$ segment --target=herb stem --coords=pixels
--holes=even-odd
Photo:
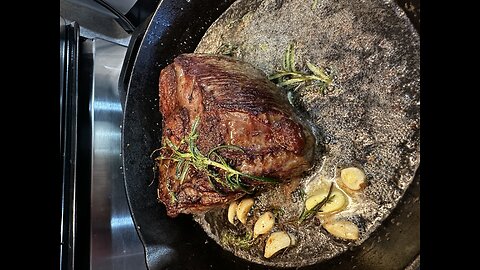
[[[320,87],[320,91],[323,93],[326,87],[327,87],[331,84],[333,80],[331,76],[325,72],[323,68],[317,66],[307,61],[306,65],[308,69],[311,73],[302,72],[297,70],[295,66],[295,52],[294,45],[292,42],[287,48],[283,56],[282,67],[283,69],[278,71],[275,73],[268,76],[269,80],[276,82],[278,87],[283,87],[287,86],[290,88],[305,82],[316,83]]]
[[[327,203],[328,203],[332,197],[334,196],[330,197],[333,190],[333,182],[332,182],[329,189],[327,196],[320,202],[312,208],[309,210],[308,210],[305,208],[301,216],[300,217],[298,222],[299,224],[308,219],[309,219],[314,216],[317,212],[321,211],[320,209]]]
[[[165,146],[171,150],[170,156],[165,156],[161,155],[158,159],[176,161],[177,164],[175,176],[182,184],[188,172],[190,165],[199,171],[205,172],[210,183],[217,192],[223,193],[215,184],[214,182],[218,183],[225,187],[235,190],[239,189],[250,193],[250,185],[243,182],[240,177],[243,177],[266,183],[278,183],[278,180],[271,178],[260,176],[256,176],[241,172],[231,167],[221,155],[216,151],[223,149],[229,149],[244,152],[243,148],[233,145],[221,145],[211,149],[206,156],[201,153],[196,144],[198,138],[198,134],[196,130],[199,125],[200,118],[196,117],[192,126],[190,133],[176,145],[166,137],[165,140]],[[180,151],[182,144],[186,144],[186,152]],[[223,180],[218,170],[223,172],[224,179]],[[211,159],[213,156],[216,160]],[[214,170],[213,168],[219,169]]]

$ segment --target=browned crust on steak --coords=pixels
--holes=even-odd
[[[229,57],[197,54],[185,54],[177,57],[174,62],[160,72],[160,110],[163,116],[163,129],[162,137],[170,139],[176,146],[189,133],[195,117],[200,117],[197,145],[203,154],[220,145],[237,145],[246,151],[221,150],[220,154],[229,161],[231,166],[242,172],[258,176],[274,177],[283,182],[300,175],[311,167],[314,139],[311,133],[299,120],[295,115],[293,109],[274,84],[270,82],[262,72],[249,64]],[[175,176],[176,161],[162,160],[159,164],[159,200],[165,204],[168,215],[173,217],[181,213],[193,213],[207,210],[213,207],[221,206],[244,195],[244,192],[222,189],[224,194],[218,193],[211,185],[206,174],[191,167],[182,184]],[[242,179],[253,186],[263,186],[261,182]],[[161,155],[168,156],[171,150],[163,149]]]

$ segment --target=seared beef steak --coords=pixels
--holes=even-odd
[[[219,149],[216,155],[211,155],[212,159],[220,163],[222,159],[232,168],[248,175],[274,178],[283,183],[300,175],[311,167],[314,144],[314,139],[311,133],[294,114],[293,109],[277,87],[266,78],[265,74],[249,64],[230,57],[198,54],[184,54],[177,57],[174,62],[161,71],[159,84],[160,92],[160,110],[163,116],[163,147],[160,153],[162,158],[158,158],[159,180],[158,198],[165,204],[169,216],[174,217],[181,213],[193,213],[207,210],[213,207],[223,205],[244,195],[245,190],[214,182],[207,173],[191,164],[184,170],[178,160],[170,158],[177,147],[181,153],[188,152],[188,137],[192,135],[192,125],[198,120],[194,142],[203,156],[208,156],[209,151],[221,145],[232,145],[240,147],[242,151],[232,147]],[[267,183],[251,178],[240,176],[242,186],[263,188]],[[212,167],[211,172],[223,178],[227,172]],[[186,174],[179,178],[183,170]]]

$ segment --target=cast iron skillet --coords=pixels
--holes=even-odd
[[[154,164],[149,155],[161,142],[161,116],[159,112],[158,81],[160,70],[172,61],[174,57],[182,53],[193,52],[206,30],[235,0],[192,0],[188,1],[164,0],[159,5],[152,17],[133,34],[121,74],[120,88],[127,90],[124,111],[123,134],[122,140],[124,176],[127,196],[132,216],[141,240],[145,248],[147,267],[153,269],[266,269],[266,267],[243,260],[224,250],[206,235],[202,228],[187,215],[181,215],[174,219],[167,217],[164,206],[156,200],[157,183],[152,170]],[[360,246],[337,257],[318,265],[309,266],[302,269],[332,269],[351,269],[355,266],[359,269],[402,269],[406,267],[416,267],[419,263],[419,184],[418,169],[417,176],[396,208],[384,222],[382,227]]]

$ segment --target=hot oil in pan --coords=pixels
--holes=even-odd
[[[316,164],[306,177],[300,179],[297,189],[288,197],[284,197],[283,187],[274,188],[258,196],[252,211],[256,216],[281,204],[283,208],[273,230],[284,230],[296,237],[295,245],[268,260],[263,257],[264,239],[260,243],[247,250],[224,244],[221,239],[223,234],[228,231],[242,232],[241,225],[235,227],[227,222],[226,209],[211,211],[204,215],[199,215],[194,218],[215,241],[238,256],[259,263],[273,266],[296,267],[317,263],[333,257],[353,246],[360,245],[374,231],[393,209],[412,180],[419,163],[419,37],[404,14],[393,2],[376,0],[369,1],[333,0],[306,1],[282,0],[239,0],[232,5],[208,30],[196,50],[201,53],[217,53],[224,48],[229,48],[232,55],[261,69],[267,74],[271,74],[281,67],[283,53],[289,44],[295,43],[297,67],[305,69],[306,60],[323,67],[330,67],[336,74],[334,90],[324,95],[302,87],[293,93],[297,109],[306,114],[318,136],[325,144],[318,142]],[[349,206],[339,217],[350,220],[360,228],[360,238],[356,241],[345,241],[331,236],[316,222],[308,221],[299,226],[285,221],[299,217],[304,205],[299,189],[307,190],[321,182],[329,182],[337,176],[339,168],[352,165],[360,167],[366,172],[368,185],[359,197],[350,200]]]

